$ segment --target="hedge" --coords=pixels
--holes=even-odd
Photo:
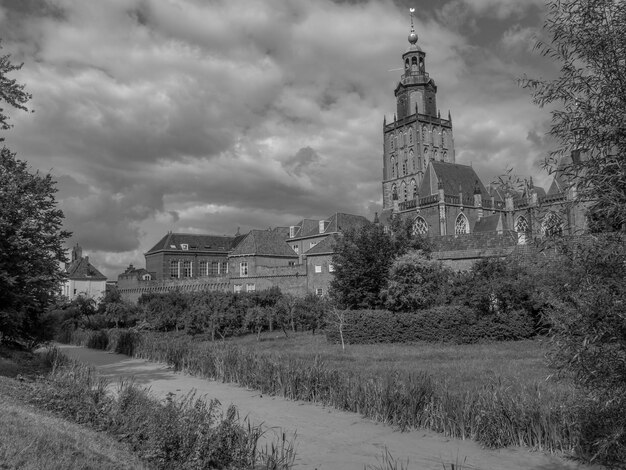
[[[472,309],[461,305],[447,305],[410,313],[396,313],[384,310],[347,310],[342,312],[344,319],[343,334],[344,342],[352,344],[411,342],[418,341],[467,343],[473,343],[484,339],[495,340],[515,340],[533,337],[535,333],[534,319],[524,310],[513,311],[505,314],[479,315]],[[335,325],[326,330],[327,341],[340,342],[339,328]]]

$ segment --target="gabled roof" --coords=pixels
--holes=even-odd
[[[322,255],[333,254],[335,250],[339,236],[338,234],[332,234],[325,238],[313,247],[308,250],[305,254],[308,256]]]
[[[475,223],[473,233],[481,232],[500,232],[507,229],[506,220],[503,218],[501,213],[497,213],[480,219]]]
[[[298,258],[298,256],[287,243],[286,240],[289,234],[289,227],[279,227],[271,230],[251,230],[230,254],[232,256],[274,256]]]
[[[445,162],[431,161],[428,166],[424,179],[420,189],[420,197],[430,196],[438,193],[438,186],[441,181],[445,195],[457,195],[462,191],[465,197],[474,195],[477,186],[483,198],[490,198],[491,196],[471,166]]]
[[[328,220],[329,222],[324,233],[343,232],[352,229],[358,229],[371,223],[368,219],[362,216],[358,215],[343,213],[334,213]]]
[[[317,234],[319,233],[319,224],[320,220],[314,219],[304,219],[294,226],[296,226],[294,238],[304,237]]]
[[[571,178],[566,173],[566,169],[571,167],[573,163],[572,156],[568,155],[563,155],[559,161],[559,163],[554,174],[554,178],[551,184],[547,194],[550,195],[562,193],[566,191],[571,184]],[[576,158],[580,158],[580,154],[576,154]]]
[[[70,263],[66,267],[66,271],[70,280],[106,280],[107,278],[90,263],[88,257],[82,257]]]
[[[186,244],[188,247],[188,251],[230,251],[245,237],[241,235],[232,237],[211,235],[197,234],[173,233],[169,232],[153,247],[145,254],[149,254],[164,250],[182,250],[181,245]]]

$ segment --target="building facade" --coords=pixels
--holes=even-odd
[[[62,287],[62,295],[68,299],[72,300],[79,296],[91,298],[97,301],[105,295],[107,278],[91,264],[88,256],[83,256],[81,247],[77,244],[73,248],[71,254],[70,262],[66,264],[65,269],[67,277]]]

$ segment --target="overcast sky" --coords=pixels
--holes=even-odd
[[[539,164],[549,148],[545,133],[551,116],[533,105],[527,91],[519,88],[516,79],[526,74],[537,77],[554,75],[553,65],[531,51],[543,22],[543,0],[417,0],[413,1],[247,0],[0,0],[0,33],[4,53],[25,66],[12,76],[27,85],[34,113],[10,112],[13,129],[5,133],[7,145],[35,169],[52,173],[58,181],[58,201],[65,214],[66,228],[74,233],[69,245],[79,242],[96,266],[112,280],[130,263],[144,266],[143,254],[168,231],[233,235],[237,231],[293,224],[303,217],[321,218],[339,211],[371,216],[381,207],[382,118],[392,119],[395,108],[393,90],[398,81],[409,30],[409,5],[416,8],[416,29],[430,75],[438,84],[438,102],[442,115],[452,112],[457,163],[472,164],[485,184],[509,167],[546,185]]]

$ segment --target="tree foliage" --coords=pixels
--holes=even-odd
[[[31,95],[25,91],[25,85],[19,83],[14,79],[9,78],[7,74],[21,69],[23,64],[17,65],[13,64],[9,55],[2,55],[0,58],[0,130],[7,130],[12,127],[8,122],[9,117],[5,113],[2,104],[5,103],[14,108],[27,111],[26,104],[30,99]],[[0,142],[4,141],[4,137],[0,137]],[[0,44],[0,49],[2,48]]]
[[[443,304],[447,301],[449,280],[452,272],[442,266],[441,262],[430,259],[423,251],[411,251],[399,257],[393,262],[389,272],[388,286],[383,293],[387,309],[397,312],[412,312]]]
[[[561,67],[558,77],[553,79],[524,79],[521,84],[531,90],[535,103],[541,106],[550,105],[557,107],[552,112],[552,125],[549,133],[559,142],[559,146],[546,160],[547,169],[554,171],[558,170],[576,183],[576,200],[591,203],[590,209],[600,227],[619,227],[626,231],[626,0],[547,0],[548,13],[544,29],[548,36],[548,42],[539,42],[536,47],[544,55],[554,60]]]
[[[405,253],[409,250],[421,250],[429,251],[429,245],[426,239],[413,232],[411,221],[407,219],[394,218],[389,229],[377,224],[368,224],[359,229],[346,231],[339,240],[333,256],[333,263],[335,270],[334,277],[331,283],[331,297],[341,306],[349,309],[368,308],[384,308],[383,292],[387,286],[389,270],[395,258]]]
[[[26,163],[16,159],[14,154],[5,147],[0,150],[0,316],[3,336],[30,341],[35,340],[43,327],[38,323],[44,311],[54,299],[64,278],[59,265],[65,261],[64,242],[70,234],[62,229],[63,213],[56,206],[54,195],[56,191],[55,184],[51,176],[30,172]]]

